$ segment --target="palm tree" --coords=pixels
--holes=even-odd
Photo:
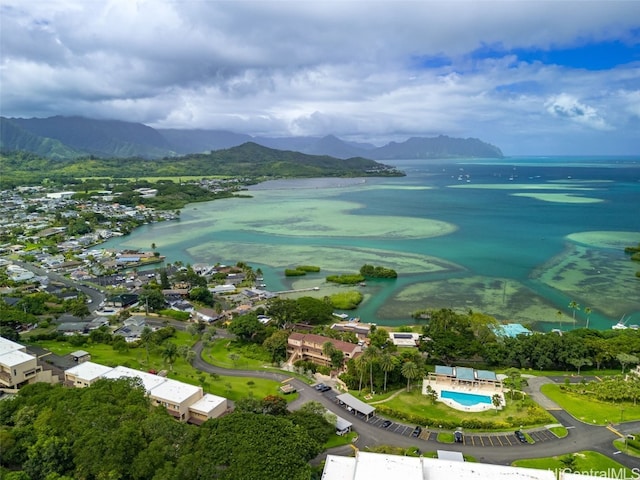
[[[146,353],[147,365],[149,362],[149,352],[151,344],[153,340],[153,332],[151,328],[147,326],[145,326],[142,331],[140,337],[141,341],[145,347]]]
[[[592,311],[593,310],[589,307],[585,307],[584,311],[586,315],[586,324],[585,328],[589,329],[589,318]]]
[[[568,306],[571,310],[572,308],[572,313],[574,328],[575,326],[575,316],[576,310],[579,310],[579,305],[577,302],[573,301],[571,301]]]
[[[162,357],[165,361],[169,365],[171,371],[173,367],[173,364],[178,356],[179,355],[177,345],[171,342],[167,342],[164,344],[164,348],[162,352]]]
[[[496,415],[498,412],[498,410],[502,403],[502,400],[500,395],[498,394],[494,394],[491,399],[492,401],[493,406],[496,408]]]
[[[396,366],[398,361],[396,357],[389,352],[385,350],[379,357],[379,362],[380,366],[384,373],[384,391],[387,392],[387,383],[388,373],[394,370]]]
[[[558,318],[560,331],[563,328],[561,328],[562,326],[561,321],[563,314],[561,310],[557,310],[556,315]]]
[[[377,362],[380,355],[380,349],[376,347],[370,346],[363,352],[363,359],[365,363],[369,366],[370,382],[370,391],[373,395],[374,392],[373,381],[373,365]]]
[[[361,392],[362,388],[363,378],[364,372],[366,368],[366,362],[364,358],[364,355],[358,355],[360,356],[356,357],[354,361],[356,369],[360,374],[359,385],[359,393]]]
[[[402,366],[401,372],[404,377],[407,378],[407,391],[410,391],[410,384],[411,380],[419,377],[421,373],[416,363],[411,361],[406,361]]]

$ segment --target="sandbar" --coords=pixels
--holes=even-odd
[[[603,202],[604,200],[596,198],[576,196],[575,194],[571,193],[512,193],[511,196],[527,197],[547,202],[558,203],[574,203],[578,204],[595,203]]]

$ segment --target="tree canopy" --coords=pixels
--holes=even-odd
[[[333,429],[314,408],[307,408],[293,414],[288,413],[281,403],[268,396],[260,402],[261,412],[236,412],[217,419],[211,419],[199,427],[178,422],[161,407],[152,407],[140,382],[134,379],[100,380],[88,388],[78,389],[40,383],[25,386],[13,399],[0,402],[0,464],[4,467],[23,472],[27,480],[44,480],[53,478],[163,480],[176,479],[187,480],[208,479],[233,480],[238,478],[265,479],[309,479],[312,472],[308,461],[319,453]]]

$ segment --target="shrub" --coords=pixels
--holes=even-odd
[[[171,309],[166,309],[158,312],[160,316],[168,317],[181,321],[185,321],[189,320],[190,316],[190,312],[184,312]]]
[[[387,268],[380,266],[375,266],[366,264],[361,267],[360,271],[361,275],[371,278],[397,278],[397,273],[395,270]]]
[[[300,270],[305,272],[314,273],[320,272],[321,268],[317,266],[305,265],[298,265],[300,266],[296,266],[296,270]]]
[[[302,276],[306,275],[306,272],[304,270],[296,269],[285,269],[285,276],[289,277],[294,276]]]
[[[334,294],[330,296],[330,302],[333,307],[337,309],[347,310],[354,309],[362,302],[363,298],[362,292],[354,291],[350,291],[348,292],[343,292]]]
[[[345,274],[341,275],[331,275],[326,277],[326,280],[329,282],[341,284],[357,284],[364,281],[365,277],[359,274]]]

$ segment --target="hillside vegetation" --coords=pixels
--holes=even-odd
[[[1,182],[4,188],[19,185],[38,184],[47,179],[63,181],[67,179],[95,177],[118,178],[169,177],[192,176],[196,173],[203,176],[225,176],[258,179],[297,177],[331,177],[404,175],[395,169],[364,158],[339,159],[326,156],[307,155],[298,152],[274,150],[252,143],[247,143],[240,146],[205,154],[194,154],[181,157],[168,157],[160,159],[126,158],[113,158],[103,159],[91,156],[64,160],[49,159],[26,152],[13,152],[0,155]]]

